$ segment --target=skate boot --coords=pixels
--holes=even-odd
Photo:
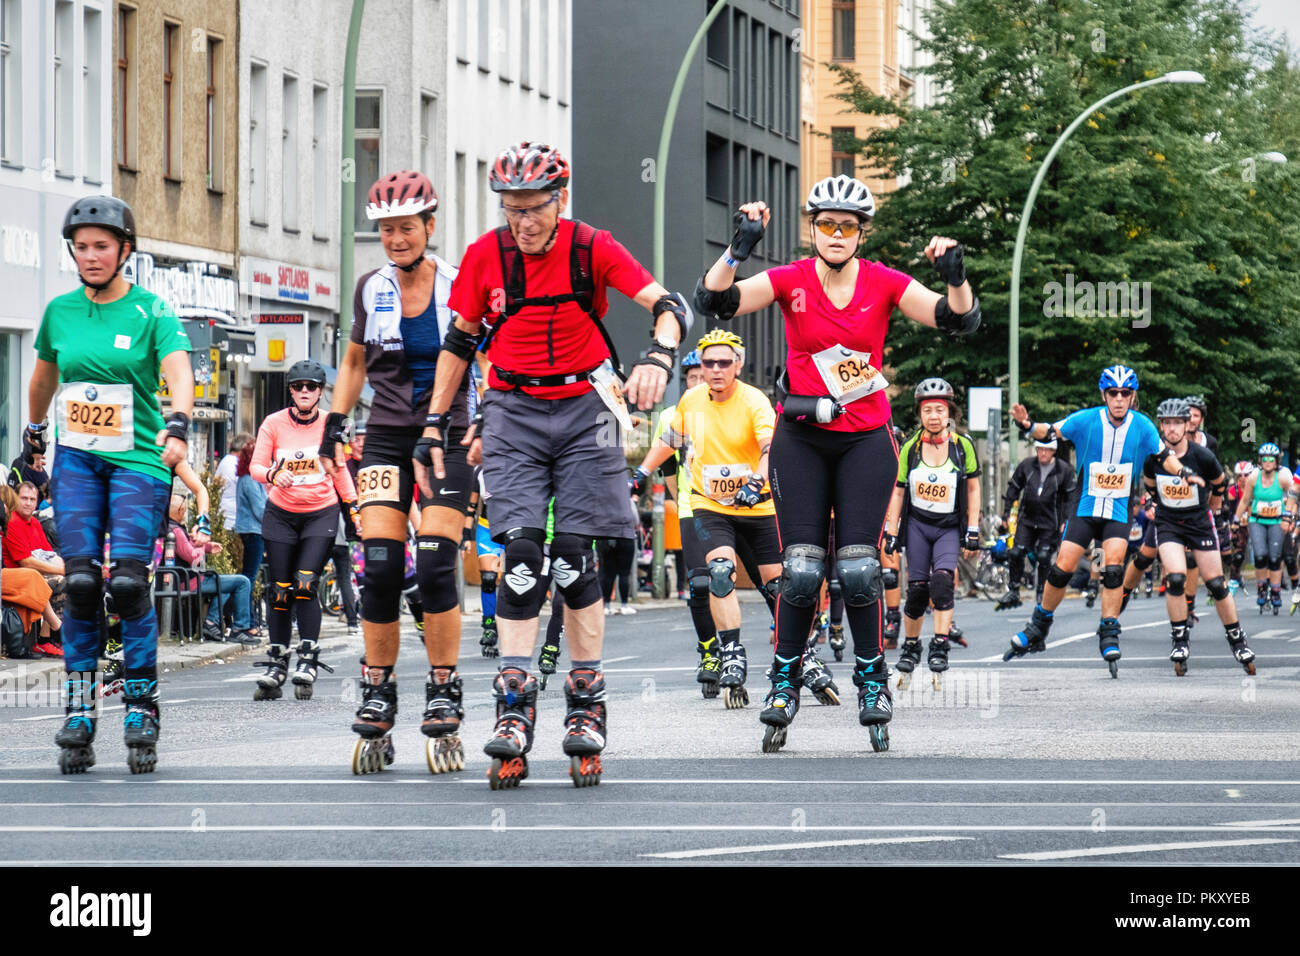
[[[462,702],[462,682],[454,667],[444,668],[430,668],[426,689],[426,708],[423,715],[421,730],[426,736],[426,761],[432,774],[463,770],[465,765],[464,745],[459,735],[460,724],[464,717]]]
[[[96,731],[96,685],[94,672],[76,672],[68,671],[65,680],[65,723],[56,734],[55,741],[60,749],[59,766],[62,774],[81,774],[95,764],[95,754],[92,746]]]
[[[747,661],[745,649],[736,636],[721,645],[721,672],[719,682],[726,709],[737,709],[745,706],[749,703],[748,693],[744,686],[747,674]]]
[[[101,698],[106,698],[122,691],[124,684],[124,655],[120,637],[115,638],[110,636],[106,642],[104,656],[108,662],[103,672],[102,683],[100,693]]]
[[[532,745],[536,718],[536,702],[538,687],[535,678],[518,668],[503,668],[498,674],[492,687],[496,703],[496,725],[493,735],[484,747],[484,752],[493,759],[488,775],[490,790],[513,788],[529,775],[526,756]]]
[[[1175,674],[1179,676],[1185,676],[1187,672],[1190,653],[1188,628],[1185,623],[1172,625],[1171,631],[1172,647],[1169,658],[1173,662]]]
[[[483,658],[492,658],[499,657],[498,639],[495,616],[482,619],[482,633],[479,641]]]
[[[697,649],[700,655],[700,662],[697,670],[696,679],[699,684],[703,699],[717,698],[720,690],[720,679],[722,662],[718,652],[720,647],[716,635],[707,640],[697,642]]]
[[[1295,615],[1298,606],[1300,608],[1300,590],[1293,589],[1290,605],[1290,614]]]
[[[768,753],[778,752],[785,743],[789,727],[796,715],[799,707],[801,679],[800,674],[801,658],[783,658],[778,655],[774,657],[771,671],[772,687],[764,701],[765,706],[758,718],[765,726],[761,752]]]
[[[1152,577],[1148,576],[1144,578],[1143,588],[1145,597],[1149,599],[1152,595],[1153,585]]]
[[[1119,639],[1121,631],[1119,621],[1114,618],[1102,618],[1099,625],[1098,632],[1100,652],[1103,658],[1107,662],[1112,678],[1118,678],[1118,663],[1122,655],[1119,646]]]
[[[540,651],[538,659],[538,669],[541,676],[539,686],[541,690],[545,690],[550,676],[555,673],[560,652],[559,637],[555,643],[544,643]],[[561,629],[560,635],[564,634]]]
[[[1195,600],[1194,596],[1190,596],[1185,599],[1187,610],[1187,616],[1186,620],[1189,630],[1199,622],[1199,617],[1195,610]]]
[[[1028,624],[1012,638],[1010,648],[1003,655],[1004,662],[1028,653],[1036,653],[1046,650],[1046,638],[1052,624],[1053,614],[1043,609],[1042,604],[1037,604]]]
[[[322,668],[333,674],[333,667],[319,661],[319,642],[303,639],[297,647],[297,665],[292,680],[294,687],[295,699],[308,700],[312,698],[318,668]],[[279,687],[276,687],[276,697],[279,697]],[[271,676],[269,671],[265,677]]]
[[[1243,667],[1246,673],[1252,676],[1256,674],[1255,653],[1247,645],[1244,633],[1239,623],[1225,627],[1227,639],[1234,657]]]
[[[601,754],[606,745],[606,720],[605,683],[602,673],[588,668],[570,670],[565,686],[566,708],[565,724],[566,730],[562,745],[564,753],[570,757],[569,773],[576,788],[599,785],[602,771]]]
[[[1278,615],[1282,604],[1280,587],[1272,587],[1270,590],[1270,603],[1272,608],[1272,612],[1274,616]]]
[[[950,643],[956,644],[964,648],[970,646],[964,636],[964,632],[954,623],[950,625],[948,636]]]
[[[1262,581],[1258,583],[1257,592],[1257,606],[1261,615],[1264,613],[1266,607],[1269,602],[1268,585],[1266,581]]]
[[[836,662],[841,662],[846,645],[846,640],[844,636],[844,629],[842,624],[831,624],[829,627],[828,644],[833,653]]]
[[[859,720],[860,724],[869,728],[869,737],[874,751],[881,752],[889,749],[888,723],[892,718],[892,699],[888,685],[888,671],[883,655],[869,660],[855,656],[855,667],[852,678],[854,685],[858,688]],[[919,662],[919,640],[917,649]]]
[[[885,621],[885,626],[883,630],[883,644],[886,649],[896,649],[898,645],[898,640],[901,621],[901,610],[897,607],[887,607]]]
[[[1022,603],[1019,592],[1019,588],[1014,586],[1008,588],[1007,592],[999,598],[993,610],[998,611],[1019,607]]]
[[[814,629],[815,641],[818,645],[826,643],[829,629],[829,616],[827,611],[821,611],[814,620]]]
[[[904,640],[900,657],[897,664],[897,669],[899,673],[898,688],[903,691],[909,686],[911,675],[921,660],[921,647],[919,638],[909,638]]]
[[[156,747],[159,736],[160,714],[158,704],[157,683],[156,676],[150,675],[141,677],[127,677],[124,682],[123,699],[126,710],[124,720],[124,742],[127,748],[127,765],[132,774],[152,773],[156,765]]]
[[[271,644],[268,648],[268,660],[254,662],[252,666],[266,668],[266,672],[257,678],[257,685],[254,689],[253,700],[256,701],[281,699],[282,693],[282,686],[287,678],[290,660],[289,650],[285,645]]]
[[[927,666],[931,672],[933,688],[937,691],[942,689],[940,674],[948,669],[949,640],[947,635],[937,634],[931,640],[928,645]]]
[[[395,754],[391,733],[397,713],[398,696],[396,682],[391,679],[393,668],[364,665],[361,682],[362,704],[350,729],[360,737],[354,747],[352,762],[353,774],[360,775],[379,772],[394,762]]]
[[[817,657],[815,651],[815,643],[810,639],[801,660],[801,684],[811,692],[821,705],[839,706],[838,689],[829,670]]]
[[[1095,581],[1090,581],[1085,591],[1085,600],[1087,608],[1092,608],[1098,596],[1098,587]]]

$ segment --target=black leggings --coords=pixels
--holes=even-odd
[[[610,599],[616,578],[621,602],[626,605],[631,598],[631,580],[635,559],[635,542],[629,538],[603,538],[598,540],[599,572],[602,597],[607,603]]]
[[[268,585],[274,593],[277,582],[294,582],[297,571],[311,572],[319,577],[334,546],[334,535],[327,536],[309,536],[293,544],[275,541],[265,541],[265,551],[268,567]],[[288,647],[292,633],[292,616],[296,614],[300,639],[315,641],[319,639],[322,616],[321,606],[318,598],[309,599],[295,594],[287,607],[277,607],[273,597],[268,621],[269,643]]]
[[[835,509],[835,546],[866,545],[878,548],[898,465],[897,451],[891,431],[885,425],[866,432],[835,432],[812,425],[793,424],[778,418],[772,442],[770,458],[770,480],[777,513],[779,539],[783,548],[798,544],[828,548],[831,510]],[[777,653],[786,658],[802,654],[817,607],[797,608],[778,597],[776,616]],[[869,660],[882,656],[881,631],[884,607],[879,601],[863,607],[846,606],[856,656]]]
[[[352,575],[351,544],[334,544],[330,550],[340,594],[342,609],[349,627],[356,627],[358,623],[358,606],[357,597],[352,587]]]

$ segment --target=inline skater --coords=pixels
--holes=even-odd
[[[65,215],[62,232],[85,288],[53,298],[46,308],[35,341],[37,356],[28,394],[31,421],[21,434],[25,459],[47,451],[46,414],[54,402],[56,453],[53,466],[52,497],[61,553],[65,560],[65,723],[56,735],[62,773],[82,773],[93,764],[99,687],[95,673],[101,640],[100,619],[104,611],[105,535],[111,536],[108,589],[120,620],[123,655],[124,739],[131,773],[149,773],[155,768],[160,719],[157,664],[157,621],[150,595],[154,544],[169,507],[171,468],[185,459],[193,390],[188,338],[167,301],[126,280],[120,272],[135,245],[135,220],[129,205],[114,197],[92,196],[76,200]],[[171,395],[171,411],[163,418],[157,396],[160,370]]]
[[[897,553],[902,545],[908,556],[908,591],[903,615],[904,643],[898,665],[900,689],[905,689],[921,655],[920,632],[927,606],[933,605],[934,634],[928,646],[927,663],[935,690],[941,689],[940,675],[948,669],[949,632],[954,606],[954,580],[959,550],[967,560],[979,550],[980,468],[973,442],[951,429],[958,410],[954,388],[943,378],[926,378],[915,387],[914,398],[921,427],[899,450],[897,481],[886,518],[884,538],[886,552]]]
[[[268,623],[268,659],[253,665],[266,668],[254,692],[254,700],[279,700],[288,673],[293,619],[297,620],[299,639],[293,683],[296,699],[311,699],[318,668],[334,669],[318,660],[322,610],[319,600],[320,575],[333,549],[338,526],[340,504],[355,516],[357,492],[348,469],[319,454],[325,423],[318,407],[327,378],[322,364],[311,359],[296,362],[287,373],[291,405],[265,418],[258,430],[249,472],[254,479],[268,486],[268,500],[263,514],[262,531],[272,597]]]
[[[498,584],[504,550],[501,545],[492,539],[488,513],[488,496],[480,472],[477,478],[478,485],[476,515],[474,523],[474,540],[480,575],[481,606],[480,615],[480,650],[483,658],[496,659],[499,655],[496,614]]]
[[[1050,567],[1042,601],[1037,604],[1026,628],[1014,636],[1004,659],[1043,650],[1054,612],[1062,599],[1073,570],[1093,540],[1100,542],[1103,565],[1101,576],[1101,619],[1098,630],[1099,648],[1113,678],[1118,676],[1120,626],[1118,621],[1124,576],[1123,559],[1127,549],[1129,501],[1133,486],[1133,471],[1154,454],[1165,473],[1185,478],[1191,476],[1174,453],[1163,445],[1153,422],[1133,408],[1139,388],[1138,373],[1120,364],[1102,369],[1098,384],[1105,404],[1080,410],[1053,424],[1032,422],[1024,405],[1012,405],[1011,418],[1033,440],[1051,440],[1059,436],[1073,443],[1077,453],[1076,467],[1081,486],[1075,514],[1067,520],[1055,564]]]
[[[897,457],[881,365],[888,319],[896,306],[911,320],[956,335],[974,332],[980,323],[979,303],[966,280],[962,247],[950,238],[933,237],[923,251],[948,285],[943,297],[898,271],[856,257],[860,231],[875,213],[874,200],[865,184],[843,175],[816,182],[805,204],[814,256],[736,282],[735,271],[761,238],[771,215],[763,201],[741,205],[731,245],[696,285],[696,307],[722,321],[778,303],[783,311],[788,349],[788,365],[771,454],[771,483],[783,551],[771,691],[760,719],[766,726],[763,749],[772,752],[782,747],[798,707],[801,662],[825,572],[831,512],[835,511],[836,565],[853,634],[860,723],[870,728],[873,749],[886,749],[892,706],[881,640],[881,564],[879,550],[889,485],[893,481]]]
[[[625,401],[648,408],[662,397],[679,345],[692,319],[682,297],[669,294],[609,233],[561,216],[568,202],[569,163],[551,147],[527,142],[506,148],[491,166],[488,187],[500,195],[507,224],[477,239],[466,252],[449,301],[458,317],[443,341],[434,396],[420,450],[421,464],[441,480],[447,460],[472,443],[471,460],[482,458],[485,483],[492,494],[494,538],[504,546],[504,571],[497,609],[502,665],[494,685],[498,724],[484,751],[493,758],[489,787],[515,787],[526,774],[535,725],[537,681],[529,672],[545,588],[542,550],[548,500],[555,497],[555,536],[551,545],[551,574],[564,597],[571,666],[565,685],[566,708],[564,746],[575,786],[599,783],[605,738],[605,680],[600,668],[605,616],[591,547],[594,537],[635,537],[620,436],[631,424]],[[617,356],[602,321],[611,285],[655,316],[649,355],[634,364],[623,391],[619,389]],[[489,326],[483,348],[492,363],[483,405],[484,437],[461,437],[448,431],[448,414],[456,387],[477,348],[482,325]]]
[[[1205,398],[1201,395],[1192,395],[1185,398],[1190,408],[1192,414],[1187,427],[1187,435],[1189,443],[1193,443],[1207,448],[1217,459],[1219,455],[1219,444],[1216,438],[1202,428],[1208,408]]]
[[[1233,520],[1234,527],[1243,523],[1249,514],[1249,537],[1256,567],[1257,605],[1261,614],[1270,603],[1275,616],[1282,605],[1280,592],[1283,537],[1293,526],[1294,512],[1285,503],[1296,487],[1289,469],[1279,468],[1280,448],[1273,442],[1260,444],[1258,451],[1259,467],[1241,482],[1241,494]]]
[[[1244,588],[1242,569],[1249,540],[1247,528],[1234,521],[1237,506],[1240,500],[1243,486],[1255,469],[1249,461],[1238,461],[1234,467],[1234,479],[1225,498],[1224,509],[1229,511],[1229,535],[1231,543],[1231,554],[1228,563],[1230,582],[1235,582],[1238,589]]]
[[[413,459],[428,417],[438,361],[453,337],[454,314],[448,300],[458,270],[427,250],[435,231],[438,195],[424,174],[406,169],[380,178],[369,191],[366,218],[378,222],[379,238],[389,262],[357,280],[351,339],[343,356],[321,452],[343,460],[345,423],[367,381],[375,390],[357,482],[363,520],[364,569],[361,619],[365,645],[361,704],[351,729],[359,736],[353,755],[353,772],[362,774],[383,769],[395,757],[391,739],[398,699],[394,671],[399,650],[408,517],[414,502],[419,508],[414,571],[429,669],[421,728],[426,737],[426,759],[431,773],[464,769],[464,749],[458,733],[463,716],[461,679],[457,671],[461,623],[456,578],[456,564],[465,513],[474,485],[474,471],[459,440],[469,431],[469,375],[464,367],[445,394],[443,432],[455,431],[444,468],[436,483],[421,481]]]
[[[1035,554],[1036,603],[1041,603],[1048,568],[1059,542],[1070,499],[1077,488],[1077,480],[1073,471],[1065,462],[1056,458],[1057,441],[1034,441],[1035,454],[1019,463],[1009,481],[1004,495],[1001,520],[1004,528],[1008,527],[1012,506],[1019,505],[1014,545],[1010,552],[1008,566],[1009,576],[1008,591],[995,605],[996,611],[1021,605],[1019,590],[1023,575],[1025,558],[1031,551]]]

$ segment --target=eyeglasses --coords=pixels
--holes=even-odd
[[[299,382],[295,383],[291,383],[289,387],[291,391],[302,391],[313,392],[318,391],[321,387],[318,383],[312,382]]]
[[[813,222],[814,226],[823,234],[829,237],[835,235],[837,230],[842,237],[854,237],[862,226],[859,222],[839,222],[821,219]]]
[[[1131,397],[1134,393],[1134,389],[1124,388],[1109,388],[1111,389],[1106,389],[1104,393],[1107,398],[1117,397],[1117,396],[1126,398]]]
[[[702,359],[701,363],[704,368],[713,369],[724,369],[729,368],[735,363],[735,359]]]
[[[516,223],[525,218],[540,220],[545,209],[558,201],[559,196],[556,192],[547,201],[528,207],[510,207],[501,202],[501,207],[507,220]]]

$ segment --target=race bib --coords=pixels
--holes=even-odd
[[[1156,474],[1157,491],[1161,501],[1166,507],[1178,509],[1190,509],[1199,506],[1199,489],[1176,476]]]
[[[1144,529],[1139,524],[1133,524],[1130,529],[1128,538],[1130,542],[1134,542],[1142,540],[1144,533]]]
[[[705,488],[704,492],[707,497],[724,506],[733,506],[736,492],[747,483],[752,473],[750,467],[744,464],[730,464],[726,465],[706,465],[701,469]]]
[[[597,368],[588,374],[588,380],[609,410],[614,414],[625,432],[630,432],[633,426],[623,393],[622,384],[613,368],[612,362],[607,359]]]
[[[1111,464],[1094,462],[1089,465],[1088,487],[1087,494],[1097,498],[1125,498],[1129,497],[1132,468],[1132,463],[1123,463]]]
[[[878,369],[872,366],[870,354],[857,352],[842,346],[836,345],[813,354],[812,358],[830,395],[841,404],[847,404],[869,395],[887,386],[887,381]]]
[[[292,477],[294,485],[310,485],[322,483],[328,479],[319,459],[318,445],[306,448],[296,449],[285,454],[283,461],[285,471]]]
[[[373,502],[385,502],[400,503],[399,468],[393,465],[371,465],[359,470],[356,481],[359,505],[363,506]]]
[[[82,382],[64,383],[56,397],[56,425],[58,433],[57,444],[89,451],[110,452],[131,451],[134,447],[133,406],[132,386],[124,384],[102,385]]]
[[[1270,519],[1282,517],[1283,507],[1283,500],[1276,500],[1256,503],[1255,512],[1256,517]]]
[[[912,508],[933,514],[953,514],[956,504],[957,476],[956,471],[935,469],[923,465],[912,470],[909,474],[909,484]]]

